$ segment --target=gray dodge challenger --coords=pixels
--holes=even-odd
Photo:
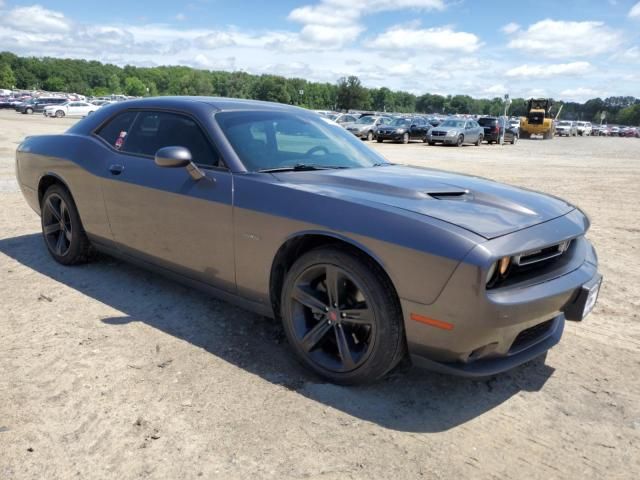
[[[457,375],[486,376],[502,372],[539,356],[559,342],[566,320],[581,321],[594,307],[601,282],[595,250],[585,236],[590,222],[583,212],[561,199],[471,176],[391,164],[345,130],[304,109],[272,103],[205,97],[167,97],[128,101],[103,107],[62,134],[27,137],[16,149],[17,179],[27,202],[41,218],[44,243],[53,258],[65,266],[86,262],[95,250],[126,259],[264,315],[281,319],[291,348],[303,363],[332,382],[351,384],[378,380],[408,354],[415,365]]]

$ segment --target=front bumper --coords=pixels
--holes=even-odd
[[[427,135],[426,140],[427,138],[427,142],[432,143],[452,144],[456,144],[457,142],[457,136],[433,136]]]
[[[398,141],[402,140],[403,136],[406,132],[400,133],[392,132],[394,133],[381,132],[377,131],[375,135],[377,139],[386,140]]]
[[[348,131],[354,135],[359,138],[366,138],[367,134],[368,134],[368,130],[363,131],[361,130],[354,131],[350,130],[346,130]]]
[[[401,298],[408,348],[414,364],[430,369],[457,375],[472,377],[492,375],[508,370],[541,355],[558,343],[562,335],[565,320],[582,320],[589,291],[600,285],[602,277],[597,269],[597,258],[591,244],[582,236],[575,240],[573,256],[561,273],[544,275],[527,283],[489,290],[477,285],[481,278],[477,267],[466,263],[460,264],[435,302],[427,306]],[[531,227],[529,234],[544,237],[545,232],[556,230],[561,220],[548,221],[546,226]],[[513,236],[520,237],[524,232],[515,232]]]

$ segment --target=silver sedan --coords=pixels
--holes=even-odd
[[[482,143],[484,136],[484,129],[475,120],[451,119],[447,119],[437,126],[431,129],[427,134],[424,141],[429,143],[429,145],[434,145],[438,143],[460,146],[466,143],[472,143],[478,146]]]

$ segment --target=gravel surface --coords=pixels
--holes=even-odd
[[[39,231],[39,219],[24,202],[14,179],[14,150],[26,135],[61,132],[74,122],[69,119],[49,119],[0,110],[0,438],[0,479],[133,478],[267,478],[379,479],[396,478],[551,478],[640,478],[640,175],[640,139],[568,138],[521,141],[515,146],[430,147],[424,144],[370,144],[390,160],[479,175],[557,195],[573,202],[589,213],[593,224],[589,235],[598,251],[605,280],[597,309],[582,323],[568,323],[562,342],[542,359],[495,377],[478,381],[447,377],[403,366],[376,385],[347,389],[324,383],[298,365],[287,347],[280,325],[106,256],[84,266],[65,268],[55,263],[46,252]]]

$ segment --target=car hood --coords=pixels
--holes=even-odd
[[[486,179],[430,169],[397,165],[379,167],[305,172],[290,172],[274,174],[276,178],[294,188],[311,191],[317,194],[337,197],[362,203],[383,205],[435,218],[458,226],[488,239],[497,237],[539,224],[569,213],[575,207],[562,200],[536,192],[509,186]]]

